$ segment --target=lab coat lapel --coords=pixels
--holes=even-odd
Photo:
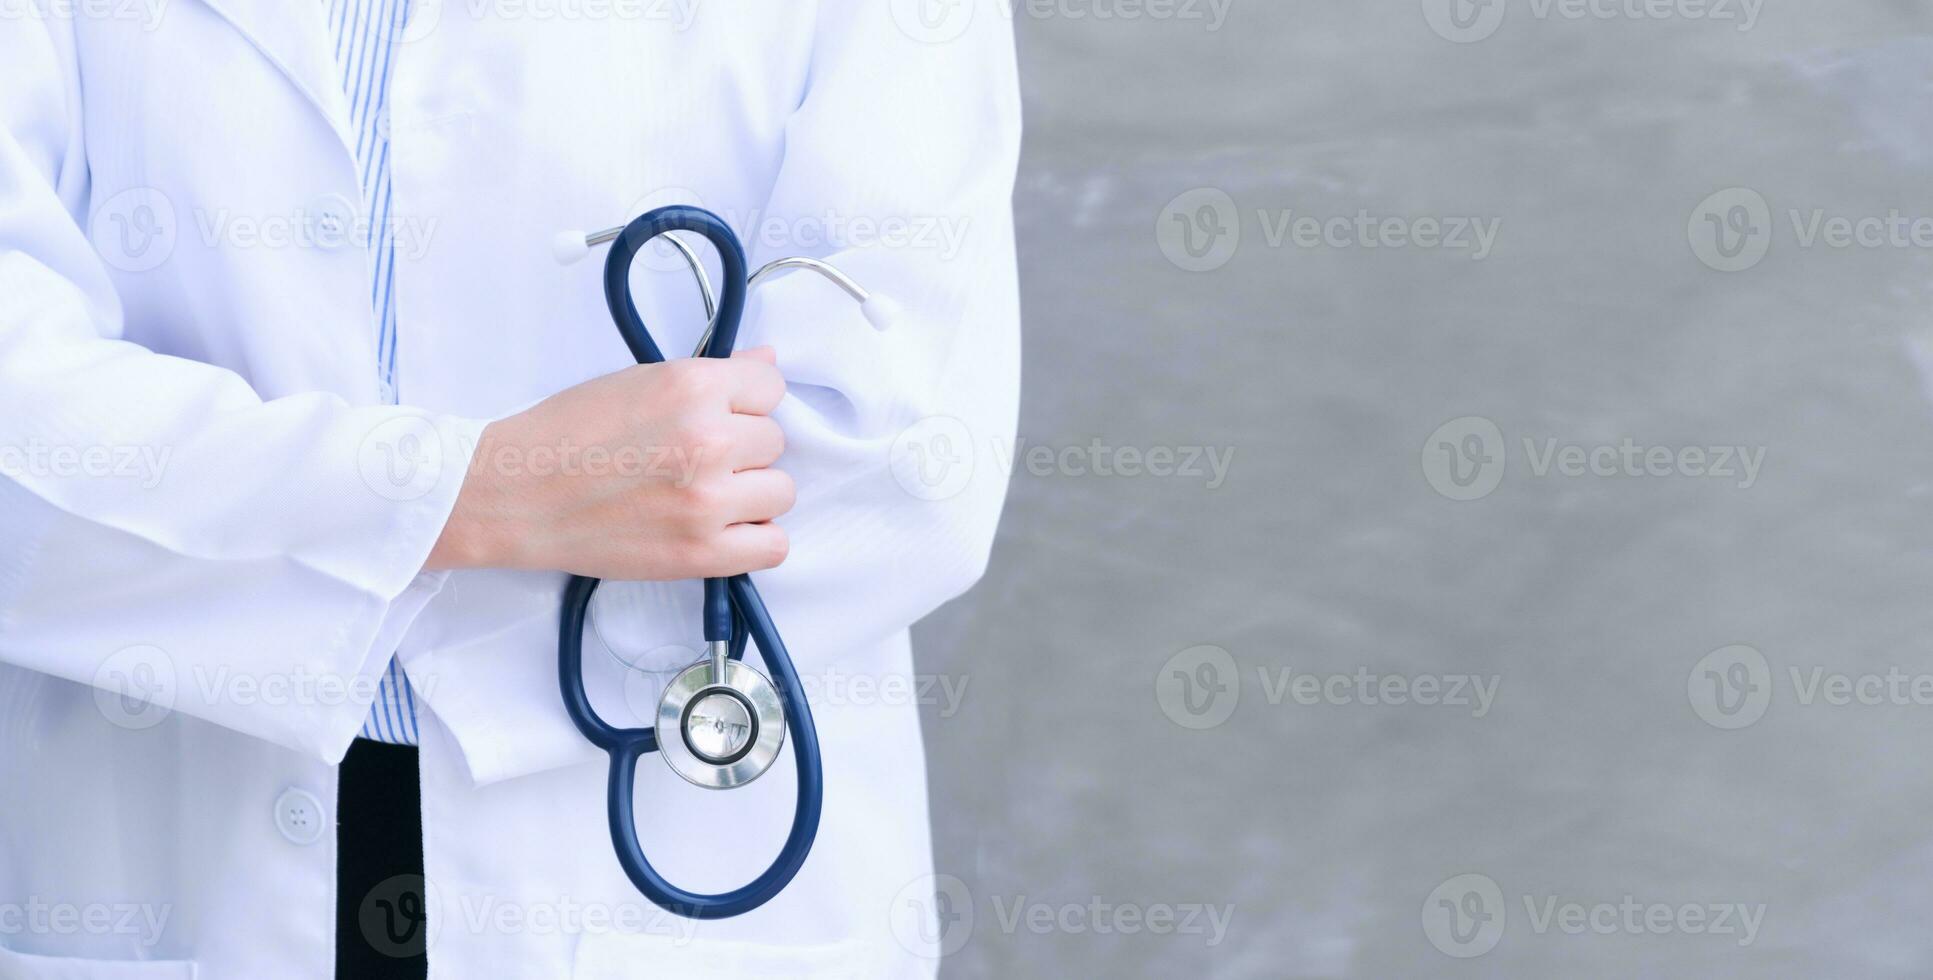
[[[306,98],[336,134],[347,155],[353,143],[348,126],[348,108],[329,39],[325,5],[319,0],[202,0],[248,39]]]

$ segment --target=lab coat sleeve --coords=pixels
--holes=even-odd
[[[754,576],[808,673],[818,650],[854,649],[903,629],[971,586],[985,570],[1007,487],[1018,401],[1019,318],[1011,203],[1022,128],[1011,22],[994,4],[972,3],[974,17],[957,37],[927,37],[876,0],[821,0],[805,96],[787,128],[783,163],[764,218],[751,234],[755,263],[798,252],[828,259],[897,309],[889,329],[879,332],[848,297],[811,273],[793,271],[758,289],[739,345],[772,344],[791,389],[776,415],[789,440],[781,465],[798,481],[799,503],[784,520],[793,547],[783,566]]]
[[[265,401],[236,373],[200,362],[158,354],[122,339],[122,312],[111,280],[79,224],[89,193],[70,23],[34,21],[29,14],[0,30],[0,660],[95,687],[100,717],[41,718],[42,724],[147,727],[176,710],[331,761],[341,758],[367,714],[369,697],[396,641],[439,584],[419,571],[450,511],[482,423],[385,407],[355,407],[320,392]],[[422,463],[403,484],[384,480],[382,466],[400,458]]]

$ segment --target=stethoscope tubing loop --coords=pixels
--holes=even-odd
[[[586,616],[600,580],[574,575],[566,586],[560,623],[559,654],[560,688],[567,712],[582,735],[609,755],[608,809],[613,847],[626,874],[644,896],[669,912],[695,919],[724,919],[757,909],[779,893],[801,869],[814,842],[822,814],[823,774],[816,728],[799,677],[782,640],[749,575],[705,582],[705,631],[707,641],[729,641],[731,659],[742,659],[747,641],[756,644],[782,700],[797,773],[796,799],[792,827],[779,854],[763,873],[741,888],[718,894],[700,894],[672,885],[651,865],[637,839],[634,799],[638,760],[660,747],[656,728],[622,729],[602,719],[590,703],[583,676],[582,647]],[[736,235],[720,217],[696,207],[674,206],[651,211],[628,224],[613,242],[602,277],[608,308],[627,346],[639,363],[661,363],[665,358],[637,312],[629,284],[631,261],[652,240],[675,230],[697,233],[712,242],[720,257],[723,287],[703,357],[730,357],[749,290],[746,256]]]
[[[639,363],[659,363],[666,360],[637,311],[628,282],[635,255],[658,236],[686,230],[704,237],[715,247],[721,263],[722,283],[709,340],[702,350],[702,356],[721,358],[731,356],[749,291],[748,261],[735,232],[717,215],[700,208],[676,205],[651,211],[630,223],[612,243],[603,271],[603,284],[607,307],[629,349]]]
[[[768,647],[758,640],[762,657],[773,672],[773,680],[786,704],[786,722],[797,773],[796,801],[791,830],[773,863],[753,881],[732,891],[716,894],[701,894],[673,885],[654,868],[638,843],[635,828],[634,791],[637,762],[656,747],[644,748],[641,740],[629,740],[610,751],[609,801],[611,840],[623,870],[640,892],[660,907],[683,917],[702,920],[734,917],[760,907],[783,890],[802,868],[816,837],[822,814],[823,780],[820,749],[815,726],[796,671],[749,576],[741,575],[728,579],[735,612],[745,618],[753,638],[769,637],[774,645]]]

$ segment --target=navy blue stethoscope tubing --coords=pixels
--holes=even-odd
[[[591,705],[583,683],[582,642],[587,611],[601,580],[573,575],[566,588],[562,606],[559,648],[560,685],[566,709],[579,731],[609,756],[608,810],[613,847],[625,873],[645,897],[668,911],[693,919],[725,919],[756,909],[778,894],[802,867],[814,842],[821,817],[823,790],[821,759],[815,725],[796,670],[772,619],[748,575],[705,580],[703,620],[706,641],[728,641],[732,659],[742,659],[747,641],[755,642],[782,699],[797,772],[797,797],[791,831],[773,863],[749,884],[721,894],[700,894],[671,885],[648,861],[638,841],[633,807],[637,761],[659,747],[656,728],[621,729],[601,719]],[[638,363],[658,363],[666,360],[637,312],[629,282],[633,258],[653,238],[675,230],[704,236],[717,249],[722,267],[722,289],[712,332],[702,356],[731,357],[749,288],[747,259],[735,232],[718,216],[697,207],[673,206],[654,210],[632,221],[612,244],[604,269],[604,292],[611,316]]]

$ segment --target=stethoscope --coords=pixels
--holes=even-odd
[[[563,597],[558,663],[564,705],[581,734],[609,755],[608,810],[612,840],[621,867],[641,893],[665,910],[694,919],[728,918],[753,910],[777,895],[800,870],[812,846],[820,822],[823,787],[819,746],[811,710],[788,652],[750,578],[744,574],[704,581],[703,630],[708,654],[676,673],[660,696],[653,727],[625,729],[604,722],[588,701],[582,673],[582,644],[586,615],[601,580],[572,576]],[[633,806],[637,762],[654,750],[686,781],[709,790],[743,786],[767,772],[781,752],[789,731],[797,772],[797,798],[791,831],[773,863],[751,883],[723,894],[700,894],[671,885],[650,863],[638,842]],[[679,251],[697,280],[710,323],[693,356],[730,357],[749,290],[772,275],[792,269],[816,271],[853,297],[874,327],[884,329],[890,314],[884,303],[834,267],[810,258],[782,258],[747,276],[747,259],[737,236],[721,218],[698,207],[670,206],[648,212],[624,226],[589,235],[569,231],[558,236],[552,251],[560,262],[575,262],[596,245],[611,243],[602,275],[606,304],[620,333],[638,363],[658,363],[665,359],[636,310],[628,279],[638,251],[662,235]],[[693,232],[710,241],[719,255],[724,287],[716,299],[702,263],[690,246],[670,233]],[[770,678],[742,660],[748,639],[756,645],[772,674]]]

